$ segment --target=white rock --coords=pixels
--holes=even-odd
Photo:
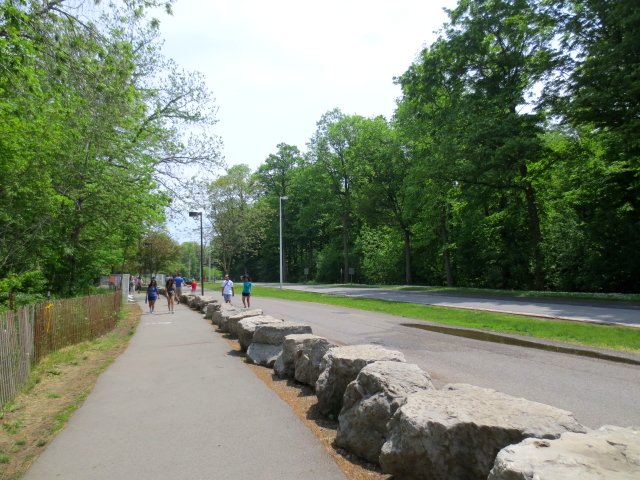
[[[253,340],[254,333],[257,327],[268,324],[277,323],[281,323],[284,321],[267,315],[262,315],[258,316],[253,316],[245,318],[239,321],[236,328],[238,340],[242,351],[246,351]]]
[[[229,317],[228,324],[228,329],[230,334],[234,336],[238,336],[237,328],[238,322],[244,318],[256,316],[263,315],[263,309],[240,309],[237,313]]]
[[[282,351],[282,345],[273,345],[257,343],[250,343],[247,353],[247,360],[252,363],[272,368],[278,356]]]
[[[312,330],[310,326],[292,322],[282,322],[282,323],[263,325],[258,327],[255,331],[253,341],[258,343],[282,346],[282,343],[287,335],[296,334],[311,334]]]
[[[574,433],[564,433],[557,440],[527,439],[518,444],[503,448],[499,453],[488,480],[600,480],[604,479],[627,480],[640,480],[640,428],[625,428],[614,426],[604,426],[597,430],[590,431],[586,434]]]
[[[242,308],[237,309],[233,309],[221,310],[220,330],[226,333],[230,333],[229,326],[229,321],[231,317],[235,316],[244,312],[248,311],[250,309]]]
[[[211,302],[206,306],[205,313],[205,319],[212,319],[214,313],[220,310],[220,305],[219,303],[214,301],[215,302]]]
[[[197,306],[197,310],[202,311],[204,311],[207,305],[212,302],[218,302],[211,296],[200,296],[199,298],[198,296]]]
[[[307,339],[305,339],[294,355],[295,369],[295,379],[299,382],[308,384],[315,388],[316,383],[321,372],[321,365],[323,357],[329,349],[338,346],[322,337],[314,336]]]
[[[229,304],[224,303],[220,304],[220,308],[212,314],[212,324],[216,325],[221,328],[222,320],[222,316],[223,312],[236,311],[236,308]],[[227,315],[228,317],[228,312]]]
[[[383,445],[388,438],[387,424],[395,412],[404,402],[409,394],[424,390],[434,390],[429,374],[414,364],[388,361],[378,361],[365,366],[354,381],[349,384],[343,398],[343,407],[339,416],[339,424],[336,440],[337,445],[375,464],[379,464],[379,456]]]
[[[354,345],[350,346],[338,347],[328,350],[322,360],[320,367],[322,371],[316,383],[316,394],[318,398],[318,407],[321,414],[338,414],[342,408],[343,398],[347,385],[356,379],[359,372],[368,364],[381,360],[405,362],[404,355],[397,351],[389,350],[377,345]]]
[[[380,461],[383,470],[398,479],[425,480],[455,480],[486,479],[501,449],[530,437],[553,439],[568,431],[585,432],[585,428],[577,422],[571,413],[546,405],[507,395],[493,390],[462,384],[450,384],[439,390],[428,390],[409,395],[404,405],[398,409],[387,425],[389,438],[381,450]]]
[[[281,354],[276,361],[274,365],[274,370],[277,375],[282,378],[289,377],[294,377],[295,371],[295,362],[294,360],[296,351],[301,348],[304,341],[310,339],[319,338],[311,334],[292,334],[284,337],[283,344],[283,349]]]

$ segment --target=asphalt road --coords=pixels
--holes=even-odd
[[[347,480],[344,475],[318,440],[285,403],[230,351],[230,347],[201,315],[182,306],[176,306],[176,314],[168,315],[165,299],[159,299],[156,315],[144,314],[127,350],[100,376],[93,391],[65,428],[51,443],[24,476],[25,480],[61,479],[66,480],[232,480]]]
[[[437,386],[452,382],[463,382],[494,389],[516,396],[552,405],[573,412],[581,423],[593,428],[606,424],[626,426],[640,425],[640,366],[629,365],[571,355],[541,351],[533,349],[469,339],[402,326],[410,320],[400,317],[318,304],[257,297],[252,297],[252,308],[261,308],[268,314],[290,321],[301,322],[312,326],[314,333],[323,336],[341,344],[375,344],[402,351],[409,362],[415,363],[431,374]],[[240,296],[235,296],[233,304],[242,307]]]
[[[401,290],[377,288],[285,284],[284,288],[318,293],[342,295],[442,306],[511,313],[524,314],[535,316],[593,322],[617,323],[640,327],[640,303],[597,300],[581,300],[565,299],[518,297],[491,295],[454,294],[438,292]],[[266,284],[255,284],[262,286],[279,287],[279,284]]]

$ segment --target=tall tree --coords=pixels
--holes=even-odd
[[[318,123],[316,132],[308,144],[311,161],[321,168],[330,187],[332,200],[336,203],[342,226],[343,265],[343,279],[344,283],[349,283],[349,227],[352,219],[353,209],[353,199],[358,180],[359,166],[352,147],[355,143],[363,118],[359,116],[346,116],[338,108],[324,114]]]

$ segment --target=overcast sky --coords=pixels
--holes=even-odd
[[[421,1],[415,0],[326,0],[321,2],[293,0],[180,0],[175,4],[173,17],[161,15],[161,31],[165,40],[164,53],[186,69],[203,72],[219,106],[217,132],[224,144],[223,154],[228,165],[246,163],[254,170],[282,142],[297,145],[302,151],[315,130],[315,125],[323,113],[338,106],[344,113],[367,116],[392,115],[400,87],[393,84],[393,77],[404,73],[424,44],[431,43],[436,37],[434,33],[447,19],[442,7],[453,8],[456,2],[452,0]]]

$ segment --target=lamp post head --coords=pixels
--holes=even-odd
[[[288,200],[288,196],[280,196],[280,199],[283,200]]]
[[[202,212],[189,212],[189,216],[192,217],[197,217],[202,215]]]
[[[145,242],[144,245],[153,245],[153,243],[151,242]]]

